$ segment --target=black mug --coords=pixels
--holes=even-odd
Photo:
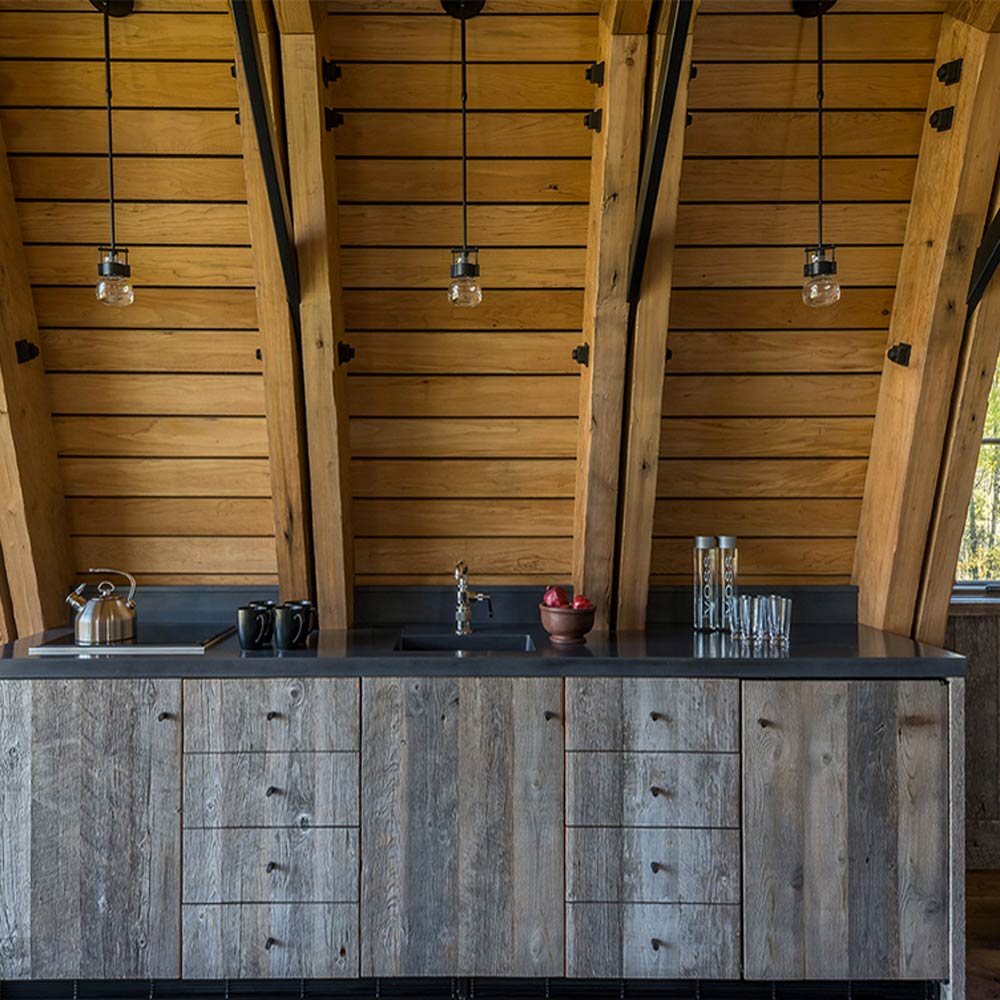
[[[286,606],[292,606],[300,608],[303,612],[306,620],[306,634],[308,635],[317,628],[317,622],[316,609],[310,600],[285,601]]]
[[[271,645],[268,633],[271,627],[271,615],[268,609],[253,605],[238,608],[237,614],[237,630],[240,647],[244,650],[258,650]]]
[[[275,638],[278,648],[282,650],[290,650],[304,647],[308,638],[310,621],[309,609],[305,609],[296,604],[283,604],[274,609]]]
[[[266,621],[265,630],[262,642],[266,646],[272,643],[274,632],[274,619],[273,614],[275,606],[275,601],[271,600],[257,600],[248,602],[248,607],[265,612]]]

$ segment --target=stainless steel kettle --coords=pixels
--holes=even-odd
[[[76,612],[74,625],[75,641],[78,645],[102,645],[126,641],[134,638],[136,630],[136,606],[134,600],[136,585],[134,577],[126,572],[112,569],[89,569],[90,574],[116,574],[128,579],[130,586],[127,598],[116,592],[115,584],[103,579],[98,585],[98,596],[87,599],[81,595],[88,584],[81,584],[67,596],[66,601]]]

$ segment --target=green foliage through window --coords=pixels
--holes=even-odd
[[[961,546],[956,576],[957,581],[1000,581],[1000,366],[998,366],[990,393],[983,434],[984,438],[980,451],[971,500]]]

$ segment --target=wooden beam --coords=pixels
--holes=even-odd
[[[965,322],[965,299],[977,246],[982,235],[1000,148],[1000,131],[995,128],[1000,109],[1000,38],[944,15],[935,63],[963,59],[961,81],[950,86],[933,79],[928,109],[954,107],[952,128],[940,132],[925,122],[888,343],[911,344],[909,366],[887,363],[882,376],[853,576],[859,587],[859,613],[861,622],[906,635],[913,630],[919,586]]]
[[[1000,354],[1000,281],[995,277],[967,322],[929,534],[918,599],[914,635],[920,640],[938,645],[944,642],[956,568],[978,463],[990,392]],[[991,217],[1000,207],[1000,186],[995,187]]]
[[[601,15],[612,34],[643,34],[647,31],[652,7],[652,0],[614,0],[614,2],[602,4]]]
[[[15,344],[21,340],[39,346],[39,337],[3,135],[0,131],[0,498],[0,547],[4,555],[9,593],[18,634],[28,635],[68,621],[64,598],[73,576],[63,490],[57,462],[57,449],[44,380],[42,357],[19,364]]]
[[[672,283],[675,235],[683,155],[688,83],[690,77],[692,17],[666,152],[662,177],[655,207],[644,277],[635,313],[628,378],[626,449],[619,555],[617,629],[644,629],[648,597],[657,477],[659,465],[664,369]]]
[[[639,169],[646,56],[646,35],[616,35],[611,32],[612,16],[602,17],[599,29],[600,58],[605,64],[605,84],[598,91],[602,116],[602,130],[594,134],[584,312],[584,339],[589,345],[589,365],[583,368],[579,422],[573,564],[573,585],[577,593],[587,593],[597,606],[597,627],[607,627],[610,617],[615,559],[615,542],[628,315],[626,295],[628,256],[634,222]]]
[[[279,29],[282,35],[295,34],[316,35],[326,16],[328,4],[315,0],[274,0],[274,7]]]
[[[306,598],[314,593],[301,358],[297,333],[287,297],[246,81],[242,72],[238,72],[238,94],[261,344],[268,439],[280,594],[282,599]],[[274,134],[270,112],[265,126]]]
[[[324,129],[323,32],[318,35],[303,32],[282,35],[282,67],[286,109],[292,201],[301,290],[302,365],[307,416],[313,537],[319,617],[324,628],[350,628],[353,616],[353,537],[351,528],[346,379],[337,361],[337,346],[344,332],[333,133]]]
[[[947,9],[947,13],[957,20],[961,20],[982,31],[994,33],[1000,32],[1000,0],[954,0]]]

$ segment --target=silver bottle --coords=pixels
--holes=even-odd
[[[718,559],[717,572],[719,615],[720,628],[727,632],[733,632],[738,594],[738,553],[736,536],[718,536]]]
[[[696,536],[694,540],[693,615],[694,628],[698,631],[715,631],[719,626],[717,551],[715,536]]]

